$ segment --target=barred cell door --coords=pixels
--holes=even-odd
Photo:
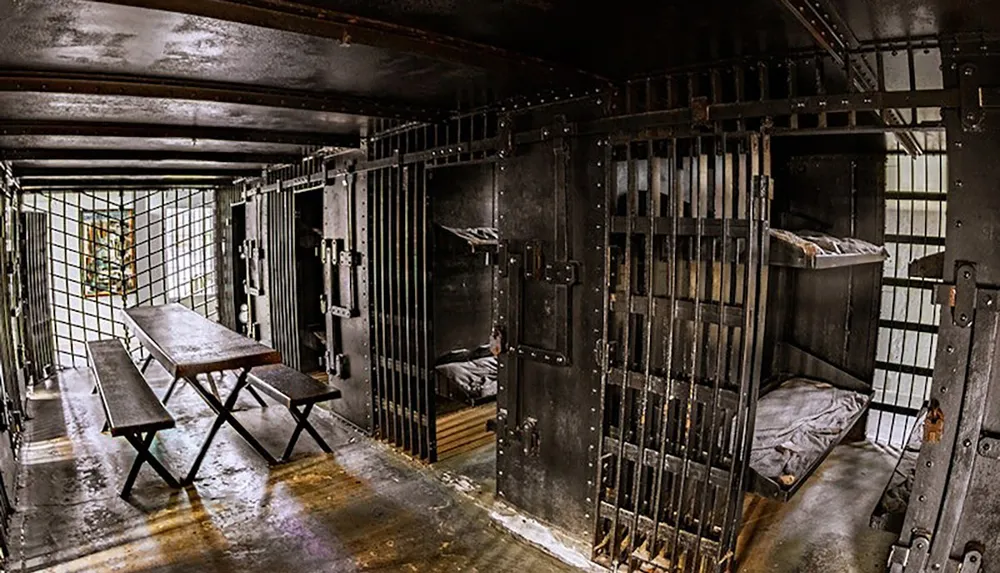
[[[606,256],[609,272],[604,328],[606,358],[603,376],[603,423],[595,518],[594,559],[616,570],[705,572],[730,570],[739,525],[759,377],[766,280],[770,188],[769,141],[765,135],[699,136],[681,139],[613,141],[605,153],[607,205]]]
[[[428,271],[428,224],[426,168],[421,164],[388,167],[368,172],[366,178],[369,200],[370,278],[371,362],[376,422],[379,437],[415,457],[432,462],[436,460],[435,394],[432,377],[431,336],[429,316],[430,275]]]

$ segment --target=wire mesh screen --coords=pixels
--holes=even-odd
[[[910,272],[911,262],[944,251],[946,223],[947,160],[944,154],[913,156],[894,154],[887,158],[885,237],[891,259],[885,263],[874,383],[875,395],[868,424],[868,435],[875,442],[902,447],[931,388],[940,310],[933,300],[934,287],[941,282],[940,274],[935,278],[915,276]]]
[[[85,341],[116,337],[126,339],[133,353],[139,353],[139,342],[132,340],[117,313],[122,308],[178,302],[212,319],[218,316],[215,282],[214,211],[214,189],[177,189],[150,191],[109,191],[32,193],[24,195],[23,210],[48,213],[50,294],[57,365],[61,368],[85,367],[87,363]]]

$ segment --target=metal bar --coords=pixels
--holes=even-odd
[[[308,146],[329,146],[355,148],[360,147],[360,136],[356,134],[344,134],[317,132],[278,131],[261,129],[221,127],[185,126],[154,124],[74,121],[30,120],[9,121],[0,121],[0,136],[79,136],[136,138],[145,140],[160,138],[254,142]]]
[[[606,410],[608,397],[609,371],[611,367],[610,344],[611,287],[609,279],[612,271],[611,240],[611,223],[615,208],[615,187],[612,182],[614,181],[615,166],[612,145],[599,138],[596,145],[603,148],[599,152],[598,167],[602,167],[601,172],[601,184],[604,188],[603,215],[603,266],[605,279],[600,289],[602,296],[602,318],[601,345],[596,357],[599,361],[601,381],[600,390],[600,414],[598,419],[602,421],[602,434],[608,434]],[[604,475],[605,446],[603,439],[598,445],[594,485],[595,493],[593,500],[595,506],[593,512],[593,529],[594,533],[592,559],[598,556],[598,548],[601,543],[601,521],[600,508],[605,494]],[[499,263],[505,264],[506,260]]]
[[[378,387],[379,435],[384,440],[388,440],[393,432],[389,414],[388,373],[382,360],[388,357],[385,346],[386,328],[386,312],[383,294],[385,281],[384,266],[385,217],[384,208],[384,171],[379,171],[370,175],[368,179],[371,185],[372,205],[371,237],[374,260],[371,265],[372,271],[372,284],[370,290],[373,294],[374,306],[376,314],[372,321],[374,328],[373,346],[375,350],[373,360],[377,375]]]
[[[426,417],[423,440],[427,449],[427,459],[431,462],[437,461],[436,418],[436,392],[432,367],[433,337],[433,325],[429,315],[431,311],[430,305],[431,277],[428,266],[428,227],[430,216],[429,206],[430,196],[427,189],[427,174],[426,169],[422,175],[416,211],[419,219],[418,226],[419,231],[416,237],[418,283],[417,302],[418,314],[421,326],[421,335],[417,350],[418,360],[418,373],[422,381],[423,405],[422,415]]]
[[[680,175],[678,171],[678,139],[672,139],[670,145],[669,181],[670,186],[668,207],[670,212],[671,232],[667,237],[668,248],[667,280],[669,307],[670,311],[667,315],[666,336],[663,347],[664,361],[664,368],[668,380],[660,423],[658,444],[665,452],[670,422],[670,398],[676,390],[675,376],[673,372],[673,355],[677,286],[677,232],[679,219],[682,215],[683,202],[680,196]],[[663,464],[658,464],[656,468],[652,525],[652,538],[650,542],[650,551],[654,554],[658,553],[657,540],[659,532],[662,501],[663,479],[665,468]],[[672,508],[668,508],[668,519]]]
[[[398,223],[401,233],[397,239],[396,247],[397,259],[402,276],[397,285],[401,303],[400,322],[403,326],[401,334],[401,351],[399,357],[412,371],[414,363],[411,351],[412,345],[411,334],[414,334],[410,315],[414,301],[411,297],[411,274],[412,266],[411,235],[413,231],[411,224],[416,181],[411,176],[412,167],[401,167],[402,183],[400,198],[400,218]],[[412,455],[421,456],[419,422],[412,416],[407,416],[405,428],[407,447]],[[420,412],[415,395],[420,378],[416,375],[405,374],[403,392],[405,406],[412,412]]]
[[[157,163],[165,161],[190,162],[196,164],[205,162],[212,163],[234,163],[275,165],[301,162],[305,155],[296,153],[272,153],[195,151],[127,149],[85,149],[63,148],[10,148],[0,149],[0,159],[7,161],[85,161],[89,162],[112,161],[146,161]],[[254,175],[259,175],[260,171],[256,170]]]
[[[26,192],[50,191],[89,190],[149,190],[153,189],[164,190],[172,190],[180,187],[194,189],[214,189],[231,183],[232,178],[197,178],[193,179],[178,177],[167,179],[81,179],[77,180],[55,179],[35,179],[21,184],[21,189]]]
[[[389,206],[391,212],[389,234],[389,245],[392,250],[388,263],[390,269],[391,283],[388,288],[392,321],[393,326],[390,346],[393,358],[405,364],[402,351],[403,330],[407,327],[403,323],[403,312],[399,289],[402,281],[401,273],[402,259],[400,251],[402,207],[402,197],[406,189],[405,170],[400,166],[391,169],[391,200]],[[396,446],[409,449],[409,425],[406,419],[407,404],[403,389],[407,376],[406,372],[396,372],[394,379],[394,408],[397,413]]]
[[[929,89],[912,92],[896,91],[836,94],[800,97],[793,99],[762,99],[757,101],[708,104],[708,117],[713,121],[719,121],[786,116],[793,114],[844,113],[851,111],[875,111],[888,108],[957,108],[960,103],[960,92],[956,89]],[[613,116],[579,124],[577,134],[625,133],[659,126],[689,126],[692,122],[691,108],[686,107],[657,111]],[[919,130],[921,126],[912,126],[913,130]],[[900,126],[889,126],[893,129]]]
[[[614,483],[614,506],[616,510],[611,521],[611,539],[610,543],[612,570],[618,569],[620,542],[618,536],[620,510],[623,504],[623,485],[624,449],[628,439],[626,435],[626,418],[629,400],[629,391],[627,386],[622,386],[617,422],[619,446],[616,456],[616,467]],[[624,279],[624,294],[627,301],[632,302],[632,219],[637,216],[637,182],[635,161],[633,160],[631,143],[625,146],[625,164],[627,173],[626,206],[626,221],[625,244],[622,272]],[[622,335],[622,361],[627,369],[631,366],[631,333],[632,315],[626,311]],[[630,525],[629,538],[633,532]]]
[[[656,318],[651,314],[646,314],[644,323],[643,366],[643,384],[641,392],[639,416],[637,427],[639,451],[646,451],[646,423],[651,381],[653,329]],[[658,210],[653,207],[659,205],[658,197],[654,200],[655,181],[653,143],[649,139],[645,145],[647,177],[647,215],[651,228]],[[644,235],[645,282],[644,289],[648,304],[652,305],[654,283],[653,279],[654,249],[653,243],[656,238],[652,235]],[[643,476],[646,468],[641,463],[637,463],[634,470],[632,499],[638,508]],[[635,548],[638,529],[638,517],[641,512],[636,510],[632,526],[628,552],[631,556]],[[627,391],[628,385],[621,386],[623,393]],[[618,424],[623,428],[625,424]],[[627,360],[626,367],[630,364]]]
[[[139,97],[217,102],[278,108],[321,111],[373,117],[389,117],[408,120],[435,121],[444,118],[444,111],[392,101],[326,91],[320,92],[268,87],[251,84],[242,84],[132,75],[8,69],[0,71],[0,91],[83,94],[100,96]]]
[[[259,172],[258,170],[242,168],[206,168],[192,167],[162,168],[138,166],[134,167],[87,168],[81,167],[54,167],[15,167],[15,176],[23,182],[39,179],[79,179],[113,177],[127,178],[136,177],[153,178],[157,177],[166,179],[172,177],[193,178],[226,178],[252,176]]]

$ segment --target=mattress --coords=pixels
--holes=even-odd
[[[807,256],[861,254],[888,254],[885,248],[856,238],[839,238],[815,231],[799,231],[795,232],[779,229],[770,229],[770,235],[803,251]]]
[[[497,395],[497,357],[490,356],[459,362],[453,362],[439,365],[435,367],[436,371],[459,387],[471,398],[480,398]]]
[[[815,460],[823,456],[849,426],[868,401],[868,395],[838,388],[824,382],[803,378],[792,378],[760,399],[757,406],[750,464],[753,469],[763,476],[789,486],[803,478]]]

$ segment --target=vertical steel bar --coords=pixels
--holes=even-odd
[[[655,325],[654,298],[653,294],[654,286],[653,278],[655,225],[658,210],[653,207],[658,204],[658,197],[654,201],[654,192],[659,192],[655,184],[654,155],[652,140],[646,140],[645,146],[647,177],[647,206],[648,231],[644,237],[645,278],[646,312],[643,330],[644,339],[642,363],[643,373],[643,385],[638,413],[639,417],[637,428],[638,440],[638,454],[633,477],[633,521],[631,525],[632,533],[629,546],[629,555],[633,554],[639,530],[639,519],[642,514],[641,507],[642,478],[646,471],[646,466],[643,459],[646,448],[646,425],[651,379],[652,335]],[[623,388],[628,386],[629,370],[626,369],[623,381]]]
[[[623,355],[621,367],[624,375],[621,391],[618,420],[618,449],[616,463],[615,486],[615,510],[612,520],[610,549],[614,552],[611,556],[613,566],[617,567],[620,556],[618,549],[621,545],[618,539],[618,526],[622,501],[622,485],[625,445],[627,441],[626,426],[626,419],[629,389],[628,380],[631,369],[630,343],[631,337],[632,307],[632,243],[634,224],[636,194],[636,177],[635,166],[632,156],[631,142],[626,144],[625,153],[627,176],[625,249],[623,265],[625,288],[624,296],[626,317],[623,330]],[[642,462],[641,455],[637,459],[637,464]]]
[[[601,174],[604,190],[604,205],[603,222],[604,246],[603,257],[604,279],[601,289],[602,297],[602,344],[599,356],[601,383],[600,394],[601,424],[608,426],[607,414],[608,376],[611,365],[609,320],[612,311],[611,306],[612,286],[610,280],[612,271],[611,242],[611,232],[615,207],[616,188],[614,175],[616,171],[612,146],[599,139],[598,144],[602,149],[598,166],[602,167]],[[596,466],[595,490],[593,518],[594,528],[594,553],[591,557],[597,557],[597,549],[602,541],[600,525],[602,521],[601,508],[605,493],[604,480],[604,440],[598,443],[598,456]],[[604,428],[604,434],[610,433],[608,428]],[[506,260],[499,263],[506,264]]]
[[[411,167],[401,165],[402,182],[400,192],[400,216],[398,224],[401,233],[397,242],[397,260],[400,267],[401,279],[397,285],[400,303],[401,345],[400,359],[404,369],[403,403],[406,420],[404,426],[406,447],[412,455],[419,455],[418,433],[415,426],[417,413],[414,402],[415,370],[411,354],[411,333],[414,329],[410,319],[411,301],[410,297],[411,253],[409,248],[411,231],[410,214],[413,191],[410,173]]]
[[[424,439],[427,445],[428,459],[431,463],[437,461],[436,428],[436,394],[432,366],[433,325],[431,320],[430,295],[432,278],[428,266],[428,241],[430,221],[430,204],[431,196],[427,190],[427,169],[421,169],[420,179],[421,183],[417,207],[420,215],[418,236],[419,240],[418,258],[422,289],[418,299],[420,320],[422,327],[422,364],[421,373],[423,381],[424,405],[427,422]]]
[[[701,295],[702,247],[705,214],[703,206],[704,195],[707,191],[702,181],[704,177],[702,137],[696,136],[691,155],[691,202],[692,216],[695,222],[695,233],[692,257],[691,290],[694,308],[694,323],[691,332],[688,373],[689,393],[686,398],[685,413],[684,446],[681,454],[682,460],[682,468],[676,500],[677,518],[671,563],[677,563],[677,551],[680,541],[680,533],[685,521],[684,509],[687,483],[692,461],[692,437],[696,430],[694,425],[696,390],[699,383],[699,349],[701,345],[702,321]],[[703,423],[699,417],[698,424]]]

